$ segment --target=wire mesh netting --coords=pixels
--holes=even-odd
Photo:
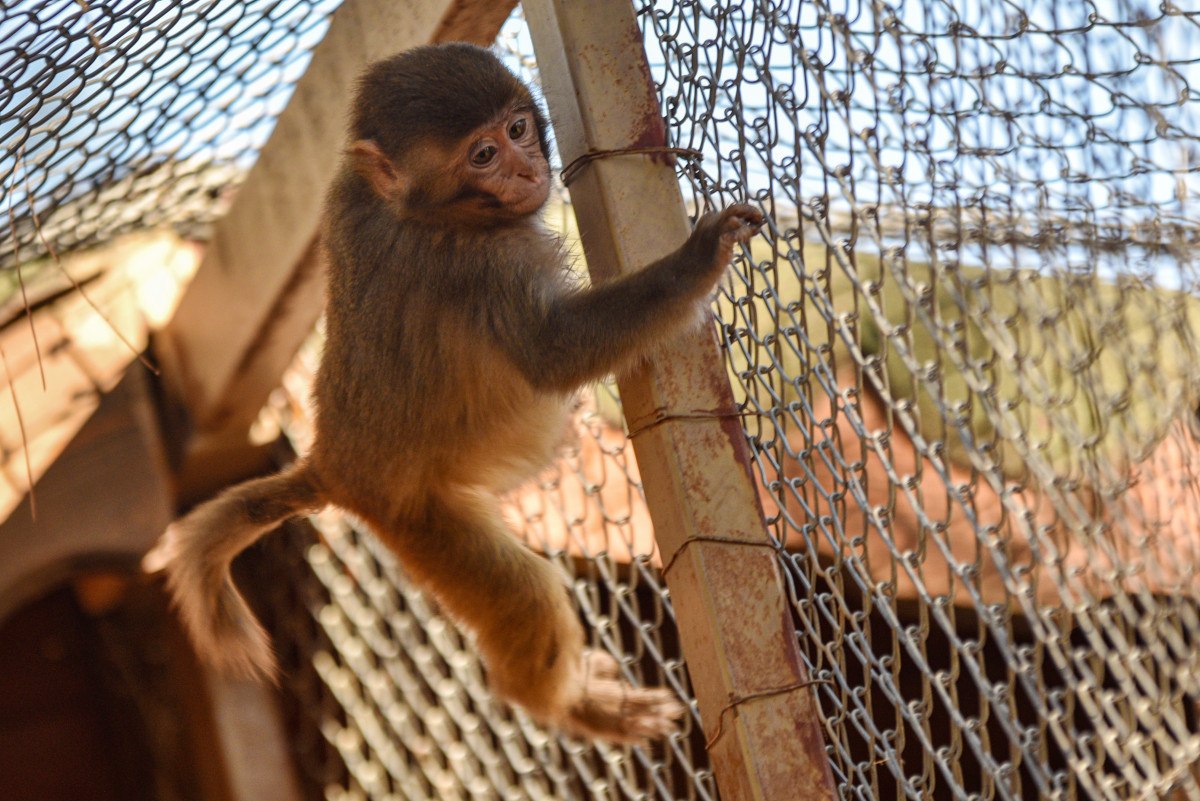
[[[201,232],[227,208],[228,193],[251,166],[340,0],[278,0],[178,2],[45,0],[20,0],[0,4],[0,167],[7,223],[0,244],[0,269],[10,278],[13,266],[46,255],[48,247],[60,251],[94,244],[125,231],[170,223],[189,233]]]
[[[836,780],[846,798],[1200,798],[1192,766],[1200,752],[1196,734],[1200,444],[1197,425],[1200,312],[1194,259],[1197,144],[1197,11],[1140,2],[1057,3],[817,2],[647,3],[640,14],[673,145],[705,153],[683,176],[697,208],[751,198],[771,213],[769,231],[744,254],[718,304],[730,371],[748,414],[746,430],[800,628],[801,648],[815,678]]]
[[[267,138],[338,2],[289,3],[21,2],[0,6],[0,131],[4,138],[5,237],[0,237],[0,299],[13,295],[46,255],[81,249],[128,231],[170,225],[200,239],[225,210]],[[296,761],[313,798],[641,798],[715,798],[717,794],[693,717],[678,738],[652,749],[594,747],[552,737],[492,701],[469,643],[426,601],[407,586],[388,555],[335,514],[315,521],[318,533],[300,527],[263,548],[269,558],[247,559],[249,591],[256,592],[290,678],[286,688]],[[640,683],[665,685],[690,698],[639,482],[620,427],[611,390],[602,389],[581,407],[571,453],[537,483],[509,499],[507,515],[516,532],[560,565],[594,645],[619,655],[626,675]],[[305,403],[313,352],[305,352],[272,408],[301,449],[309,422]],[[502,36],[501,55],[528,75],[534,62],[517,23]]]

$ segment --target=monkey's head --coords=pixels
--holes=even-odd
[[[437,223],[492,226],[518,220],[537,212],[547,199],[550,187],[546,120],[527,87],[489,51],[466,43],[419,47],[369,66],[360,80],[351,118],[350,165],[397,215]]]

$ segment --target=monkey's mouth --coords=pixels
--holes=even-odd
[[[523,217],[537,212],[545,203],[549,196],[549,182],[547,177],[541,177],[535,181],[531,181],[519,191],[514,193],[503,206],[508,212],[517,217]]]

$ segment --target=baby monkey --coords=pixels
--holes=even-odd
[[[730,261],[735,243],[746,241],[762,223],[761,213],[744,204],[702,216],[682,248],[638,272],[585,289],[572,283],[561,242],[543,228],[537,215],[551,191],[546,119],[525,85],[486,50],[463,43],[416,48],[370,66],[359,81],[350,124],[351,143],[325,204],[322,240],[328,256],[326,340],[314,387],[316,437],[310,453],[278,474],[237,484],[172,524],[144,561],[148,570],[165,570],[170,591],[199,654],[219,666],[244,675],[274,676],[276,668],[267,636],[230,580],[230,564],[236,555],[287,518],[333,504],[354,514],[394,552],[409,577],[474,634],[494,692],[544,723],[578,735],[631,743],[668,734],[684,709],[666,689],[633,687],[621,680],[611,656],[585,648],[583,632],[558,574],[505,528],[497,498],[547,466],[561,441],[578,387],[639,363],[658,343],[706,320],[709,296]]]

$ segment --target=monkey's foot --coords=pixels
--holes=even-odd
[[[570,711],[565,727],[573,733],[623,743],[642,743],[649,739],[661,738],[677,730],[676,721],[685,713],[685,708],[671,692],[662,688],[636,688],[619,678],[619,665],[608,653],[589,649],[584,652],[584,696]]]

